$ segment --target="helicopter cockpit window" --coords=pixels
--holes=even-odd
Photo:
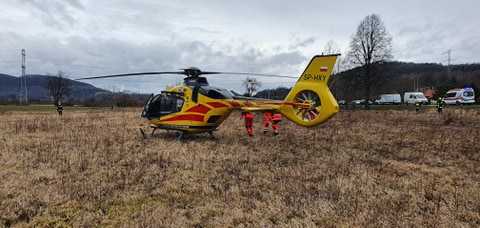
[[[207,86],[202,86],[199,91],[200,93],[201,94],[208,97],[216,99],[232,99],[232,94],[226,90],[221,89],[213,87]]]
[[[175,113],[181,111],[182,107],[183,107],[184,101],[181,96],[179,96],[176,94],[164,93],[156,95],[154,98],[151,99],[150,104],[148,104],[148,110],[144,110],[146,111],[146,116],[151,117],[159,117],[173,113]]]

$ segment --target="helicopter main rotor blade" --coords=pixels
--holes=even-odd
[[[89,77],[87,77],[75,79],[76,80],[80,80],[97,79],[107,78],[124,77],[135,76],[148,75],[152,75],[171,74],[178,74],[185,75],[187,74],[183,71],[173,71],[171,72],[148,72],[132,73],[122,74],[108,75]]]
[[[266,74],[258,73],[240,72],[203,72],[203,70],[201,74],[217,74],[234,75],[248,75],[264,77],[282,78],[291,78],[298,79],[298,77],[288,76],[284,75]]]
[[[86,77],[75,79],[77,80],[100,79],[107,78],[126,77],[135,76],[152,75],[171,74],[184,75],[188,76],[197,77],[201,75],[212,75],[216,74],[231,75],[242,75],[246,76],[248,75],[264,77],[281,78],[289,78],[298,79],[298,77],[287,76],[283,75],[267,74],[258,73],[242,72],[222,72],[206,71],[202,71],[197,68],[188,68],[186,69],[181,69],[184,71],[177,71],[155,72],[146,72],[132,73],[122,74],[106,75],[100,76]]]

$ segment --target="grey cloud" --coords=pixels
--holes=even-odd
[[[451,48],[456,56],[454,63],[461,63],[478,61],[478,56],[476,55],[480,50],[479,35],[475,28],[471,28],[467,25],[463,26],[458,26],[453,21],[443,23],[429,23],[421,24],[416,27],[408,26],[402,28],[394,35],[400,41],[396,43],[395,54],[397,59],[402,60],[425,62],[447,63],[447,57],[444,53]]]
[[[214,30],[207,29],[200,27],[194,26],[190,26],[183,29],[183,32],[189,33],[194,32],[192,33],[200,32],[198,33],[213,34],[218,34],[222,32]]]
[[[75,24],[76,20],[72,15],[74,14],[73,11],[78,10],[84,10],[84,6],[77,0],[67,0],[63,1],[51,0],[21,0],[27,8],[32,7],[33,16],[38,17],[47,25],[56,27],[62,29],[67,26],[71,26]]]
[[[290,45],[289,49],[294,49],[307,47],[307,46],[311,45],[316,42],[316,39],[314,37],[310,37],[305,39],[301,39],[297,37],[297,38],[294,39],[294,43]]]
[[[71,6],[76,8],[80,10],[84,10],[85,9],[84,5],[79,1],[81,0],[63,0],[66,2],[70,4]]]
[[[394,56],[399,60],[430,62],[438,62],[445,58],[441,53],[451,48],[458,63],[477,61],[480,50],[479,35],[480,19],[477,12],[478,2],[473,0],[460,0],[453,4],[447,0],[427,0],[419,2],[415,0],[389,1],[372,0],[369,5],[345,0],[328,3],[311,0],[296,2],[284,0],[246,1],[228,1],[212,0],[207,2],[193,1],[117,0],[113,1],[53,0],[17,0],[1,2],[0,7],[5,10],[0,15],[0,26],[4,26],[0,34],[1,39],[0,46],[0,72],[15,74],[19,73],[18,64],[10,66],[3,63],[18,60],[19,49],[27,48],[28,72],[36,73],[55,72],[61,69],[75,75],[120,73],[128,71],[159,70],[173,70],[184,67],[197,66],[207,70],[245,71],[284,74],[295,74],[301,72],[310,55],[321,53],[327,41],[334,40],[341,50],[345,49],[360,20],[368,14],[377,13],[384,19],[387,29],[393,36]],[[100,85],[110,85],[119,83],[150,91],[165,82],[176,83],[177,78],[166,78],[161,80],[136,78],[115,81],[91,82]],[[228,79],[212,77],[211,81],[226,86],[237,87],[239,79]],[[24,28],[23,32],[13,33],[18,27]]]
[[[300,47],[305,47],[314,43],[317,40],[313,37],[309,37],[311,38],[308,38],[302,41],[297,44],[299,48]]]
[[[292,51],[279,51],[269,54],[254,46],[238,48],[233,47],[225,48],[225,45],[217,44],[208,44],[201,41],[189,41],[170,43],[133,44],[128,42],[112,39],[87,39],[80,37],[72,37],[63,41],[53,38],[46,38],[28,37],[17,41],[28,44],[27,48],[28,73],[52,73],[62,70],[74,78],[86,76],[158,70],[175,70],[191,66],[196,66],[206,70],[231,71],[285,74],[296,74],[299,65],[307,60],[298,50]],[[125,89],[144,92],[156,91],[181,80],[177,77],[163,77],[161,81],[154,77],[119,79],[92,81],[91,83],[107,88],[113,85],[124,85]],[[224,79],[216,77],[211,80],[219,86],[228,86],[240,90],[242,77]],[[226,49],[236,50],[235,54],[222,51]],[[0,34],[2,37],[13,36],[6,34]]]

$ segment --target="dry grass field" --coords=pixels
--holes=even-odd
[[[142,140],[138,130],[144,124],[137,109],[124,109],[113,111],[86,111],[66,112],[61,119],[54,112],[0,112],[0,226],[75,227],[107,226],[114,227],[373,227],[480,227],[480,110],[447,110],[440,116],[432,110],[417,114],[411,111],[343,111],[326,124],[314,129],[305,129],[283,121],[281,136],[261,135],[258,121],[255,138],[247,138],[237,112],[216,132],[216,138],[212,139],[207,135],[190,137],[183,141],[177,141],[173,133],[158,131],[155,137]]]

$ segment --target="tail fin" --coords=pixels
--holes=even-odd
[[[326,121],[339,111],[339,106],[328,87],[327,83],[333,70],[338,55],[322,55],[320,56],[314,56],[297,82],[286,97],[285,104],[280,107],[280,112],[287,118],[297,124],[303,126],[310,127],[318,125]]]

